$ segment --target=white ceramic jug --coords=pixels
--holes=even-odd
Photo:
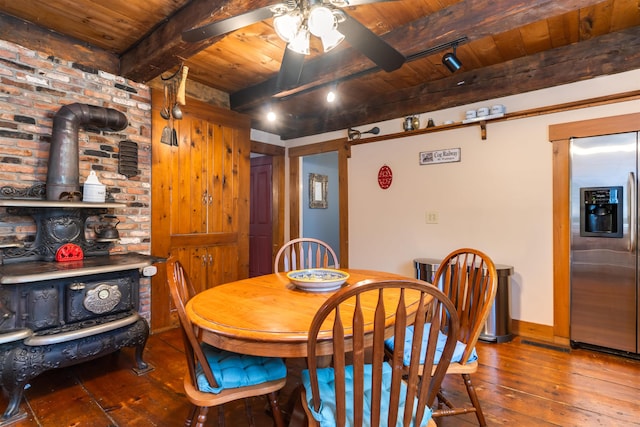
[[[100,183],[96,174],[95,171],[91,171],[89,175],[85,181],[83,188],[83,202],[98,203],[104,203],[106,195],[106,186]]]

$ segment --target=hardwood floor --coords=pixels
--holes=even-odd
[[[478,350],[481,366],[473,378],[489,425],[530,426],[640,426],[640,361],[584,350],[575,350],[570,353],[525,343],[518,338],[511,343],[495,344],[479,343]],[[182,377],[185,370],[181,339],[177,329],[150,336],[144,359],[154,366],[156,370],[138,377],[130,368],[134,366],[133,353],[130,349],[73,367],[50,371],[34,379],[26,391],[21,407],[27,417],[11,425],[19,427],[89,426],[94,427],[139,426],[181,426],[189,407],[182,388]],[[248,425],[244,413],[244,405],[240,402],[224,406],[228,427]],[[302,360],[289,360],[290,381],[281,395],[283,406],[296,385]],[[252,407],[257,426],[272,426],[271,420],[265,412],[266,400],[252,399]],[[437,419],[440,427],[477,425],[474,414]],[[467,398],[460,377],[445,379],[447,394],[455,400]],[[212,409],[207,426],[217,426],[217,412]],[[1,410],[5,411],[6,399],[1,398]]]

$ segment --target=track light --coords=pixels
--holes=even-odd
[[[330,85],[326,95],[326,99],[327,103],[333,103],[336,101],[337,97],[337,83],[334,83]]]
[[[336,97],[336,93],[334,88],[327,93],[326,100],[328,103],[332,103],[335,102]]]
[[[442,63],[448,68],[450,72],[454,73],[462,67],[462,64],[455,54],[457,45],[453,45],[453,51],[445,54],[442,59]]]
[[[271,109],[269,109],[268,113],[267,111],[267,116],[266,116],[268,121],[271,122],[275,122],[275,121],[277,118],[277,116],[275,112]]]

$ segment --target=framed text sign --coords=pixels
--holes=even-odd
[[[461,148],[451,148],[449,149],[437,150],[433,151],[419,152],[419,159],[420,165],[425,165],[443,163],[459,162],[461,159]]]

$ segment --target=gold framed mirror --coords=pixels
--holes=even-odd
[[[309,208],[327,208],[328,206],[327,200],[328,184],[328,176],[319,174],[309,173]]]

